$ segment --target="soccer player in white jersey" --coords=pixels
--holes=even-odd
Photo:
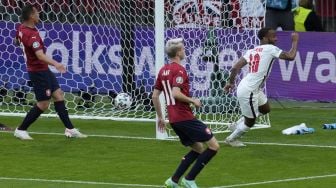
[[[277,39],[275,30],[268,28],[262,28],[258,33],[258,37],[260,40],[260,45],[247,51],[232,68],[228,81],[224,88],[225,92],[231,91],[234,86],[235,79],[241,68],[248,64],[249,66],[249,73],[242,79],[237,88],[237,97],[243,117],[237,121],[236,126],[231,135],[230,135],[225,139],[225,143],[235,147],[241,147],[246,145],[238,140],[244,133],[248,132],[250,128],[254,126],[257,117],[260,115],[266,114],[270,112],[270,106],[267,100],[267,98],[263,91],[264,84],[270,72],[273,63],[276,58],[287,60],[294,60],[297,50],[298,41],[299,37],[297,33],[292,33],[291,37],[292,39],[292,46],[289,52],[284,51],[275,46]]]

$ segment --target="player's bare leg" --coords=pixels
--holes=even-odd
[[[264,115],[265,114],[269,113],[271,110],[271,108],[268,102],[268,100],[266,103],[258,107],[258,111],[262,114]]]
[[[191,146],[192,150],[198,153],[202,153],[204,150],[204,144],[200,142],[197,142],[195,143]]]
[[[220,148],[220,146],[216,138],[214,137],[213,137],[207,142],[205,143],[207,144],[209,149],[216,151],[218,151]]]
[[[36,104],[36,105],[39,109],[43,111],[47,110],[50,104],[50,101],[48,100],[44,100],[46,101],[38,101]]]

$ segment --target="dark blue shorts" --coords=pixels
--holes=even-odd
[[[171,126],[175,132],[179,137],[182,144],[186,146],[190,146],[196,142],[205,142],[210,140],[213,136],[213,135],[210,129],[202,122],[196,119],[184,121],[181,122],[171,123]]]
[[[32,72],[30,72],[28,73],[31,81],[32,87],[33,87],[36,99],[38,101],[50,100],[51,98],[52,93],[58,89],[60,87],[54,74],[49,70],[46,71]]]

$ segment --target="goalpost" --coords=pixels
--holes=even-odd
[[[256,32],[264,24],[265,0],[177,0],[173,1],[163,0],[125,0],[95,1],[85,0],[69,1],[33,0],[14,1],[8,0],[0,4],[0,39],[1,43],[0,60],[0,115],[24,116],[35,100],[26,70],[25,61],[22,50],[12,43],[22,6],[27,3],[34,4],[40,12],[41,23],[37,26],[44,41],[47,54],[67,66],[67,73],[63,74],[58,73],[53,67],[49,67],[56,75],[61,87],[65,92],[66,104],[72,118],[99,119],[106,119],[122,121],[148,121],[154,124],[156,116],[151,99],[151,94],[155,80],[156,73],[167,60],[163,50],[166,39],[174,37],[183,37],[185,42],[186,54],[185,66],[190,76],[192,96],[200,98],[204,106],[199,109],[195,109],[198,118],[210,125],[214,133],[226,131],[228,124],[240,118],[240,113],[236,98],[234,93],[227,94],[223,92],[223,87],[227,79],[231,66],[243,52],[257,44]],[[118,109],[113,105],[113,101],[117,94],[122,92],[130,94],[133,100],[131,107],[126,109]],[[259,119],[258,127],[270,127],[270,122],[268,116],[264,116]],[[160,133],[156,128],[157,138],[165,138],[173,136],[171,129],[164,133]],[[42,115],[52,117],[56,116],[52,103],[50,109]],[[242,78],[241,74],[236,83]],[[161,98],[163,105],[165,99]]]

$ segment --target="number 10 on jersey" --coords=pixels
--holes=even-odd
[[[249,71],[250,73],[254,73],[258,72],[259,64],[260,60],[260,56],[257,52],[257,54],[250,54],[250,58]]]

